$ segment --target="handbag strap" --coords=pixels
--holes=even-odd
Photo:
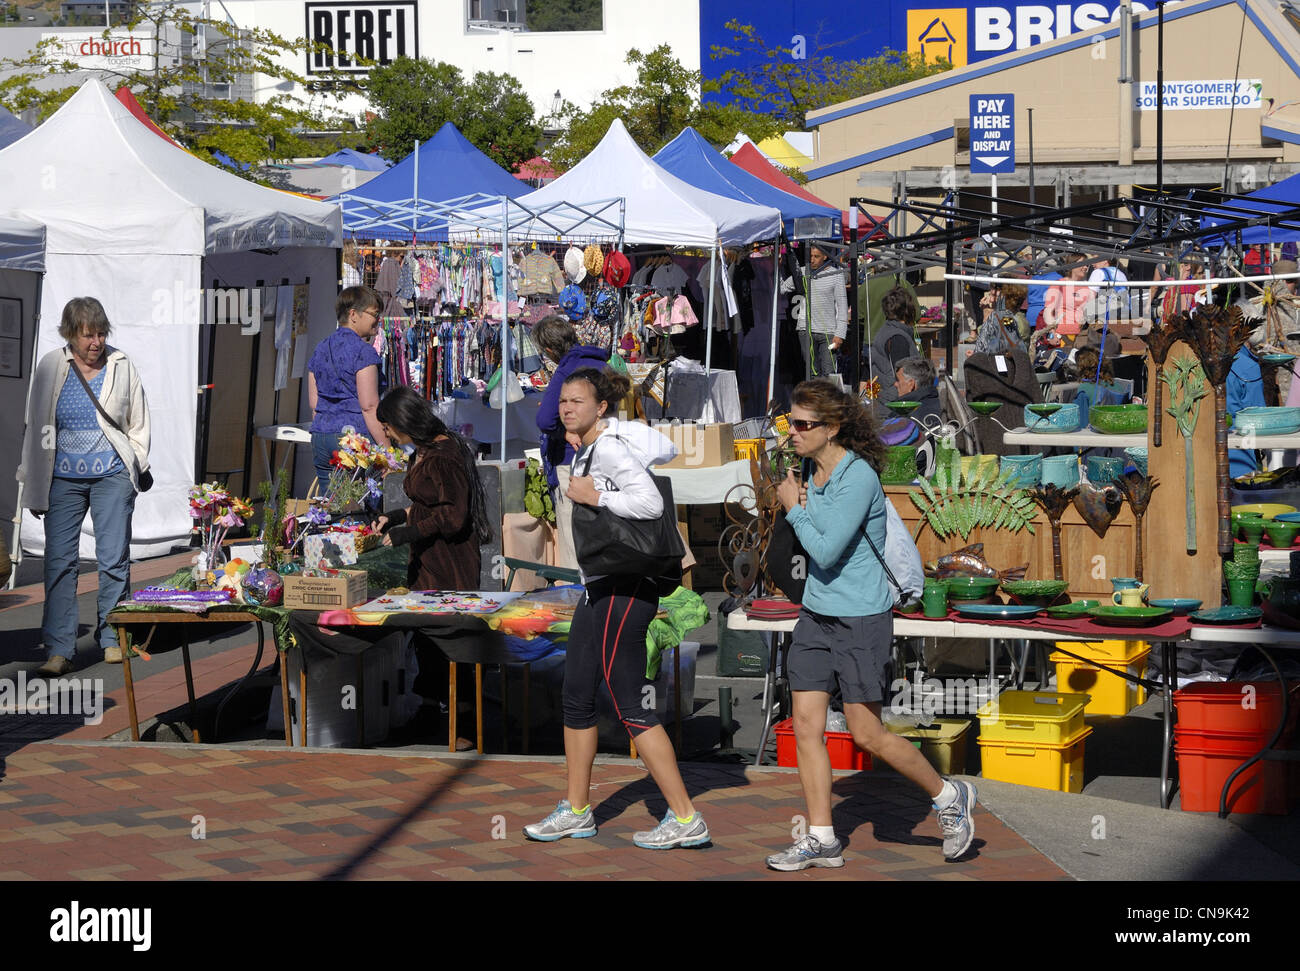
[[[892,572],[880,551],[868,533],[865,519],[861,525],[862,533],[883,569],[887,578],[897,591],[900,598],[904,596],[904,591],[901,585]],[[888,497],[883,497],[883,502],[889,502]]]
[[[74,361],[71,366],[72,371],[78,378],[90,399],[102,417],[116,430],[122,434],[126,434],[122,428],[103,408],[96,395]]]

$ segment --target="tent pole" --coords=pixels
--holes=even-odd
[[[418,153],[420,145],[419,139],[414,142],[413,161],[412,220],[412,244],[414,245],[417,228],[417,209],[419,201],[418,176],[419,176],[419,158]]]
[[[774,398],[776,362],[778,339],[779,256],[781,245],[781,240],[779,236],[774,240],[773,249],[772,280],[772,306],[770,328],[769,375],[767,397],[764,407],[764,413],[770,413]]]
[[[706,382],[706,396],[709,395],[707,384],[711,377],[711,351],[713,339],[713,321],[716,281],[716,268],[719,242],[715,239],[715,243],[710,253],[709,289],[706,314],[706,341],[705,358]],[[711,400],[710,396],[705,400]]]
[[[21,533],[23,513],[24,482],[18,482],[13,522],[13,539],[10,552],[12,565],[11,574],[7,584],[7,589],[12,590],[16,588],[16,580],[19,567],[22,561]],[[26,412],[29,416],[31,412],[30,400],[34,373],[39,361],[38,351],[41,314],[41,304],[44,276],[44,268],[36,281],[36,291],[33,318],[32,345],[32,354],[28,380],[29,382]],[[25,426],[24,436],[30,433],[30,428]]]
[[[502,242],[503,292],[497,295],[501,302],[501,339],[502,355],[500,388],[502,393],[501,423],[500,430],[500,459],[504,463],[506,456],[507,412],[509,405],[509,393],[510,386],[507,382],[516,379],[510,365],[508,354],[508,294],[509,268],[507,259],[508,247],[509,207],[509,197],[502,195]]]

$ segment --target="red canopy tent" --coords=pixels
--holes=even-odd
[[[781,190],[819,205],[830,206],[831,204],[813,194],[785,175],[768,161],[752,142],[747,142],[731,156],[730,161],[756,177]],[[867,238],[869,230],[880,225],[879,221],[863,213],[859,213],[859,238]],[[847,235],[850,224],[850,215],[848,211],[842,211],[842,222],[843,232]]]
[[[559,173],[548,160],[540,156],[536,156],[521,163],[512,174],[538,187],[557,178]]]
[[[115,91],[115,97],[135,118],[156,134],[178,147],[182,147],[162,129],[154,123],[144,110],[128,86],[123,85]]]

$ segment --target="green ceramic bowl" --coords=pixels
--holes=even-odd
[[[1038,403],[1027,405],[1025,409],[1036,415],[1044,417],[1050,416],[1058,411],[1063,407],[1063,403]]]
[[[1002,402],[979,401],[981,402],[968,402],[968,406],[977,414],[983,416],[988,416],[995,412],[1002,406]]]
[[[1148,410],[1146,405],[1128,404],[1124,405],[1096,405],[1089,408],[1088,417],[1090,426],[1096,431],[1107,434],[1138,434],[1146,431],[1147,427]]]
[[[1128,607],[1112,605],[1102,605],[1088,610],[1088,614],[1096,623],[1112,626],[1121,626],[1134,627],[1149,626],[1160,622],[1173,615],[1169,608],[1141,607]]]
[[[1003,581],[1000,586],[1004,592],[1015,597],[1023,603],[1044,606],[1054,603],[1068,588],[1068,581],[1044,580],[1019,580],[1017,581]]]
[[[1000,581],[996,578],[974,577],[954,577],[947,580],[948,596],[951,601],[970,601],[979,600],[992,596]]]
[[[898,400],[886,402],[887,407],[897,413],[905,415],[910,413],[920,407],[921,401]]]
[[[1297,534],[1300,533],[1300,524],[1270,522],[1264,527],[1270,542],[1274,547],[1283,548],[1291,547]]]
[[[1048,608],[1044,611],[1051,617],[1057,619],[1069,619],[1087,615],[1089,610],[1100,606],[1100,601],[1086,599]]]
[[[1240,529],[1240,534],[1243,540],[1248,544],[1258,545],[1264,532],[1265,526],[1262,520],[1247,519],[1242,521]]]

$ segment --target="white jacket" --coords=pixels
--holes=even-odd
[[[618,516],[631,519],[654,519],[663,514],[663,499],[646,466],[670,461],[677,453],[676,446],[665,436],[645,424],[610,419],[604,422],[604,429],[595,442],[576,453],[571,468],[571,476],[591,475],[599,495],[598,505],[609,509]],[[592,459],[589,473],[587,469],[588,456]]]
[[[24,484],[22,507],[41,513],[47,512],[55,458],[55,417],[58,398],[72,366],[72,350],[67,345],[43,355],[33,375],[28,400],[22,460],[15,477]],[[124,430],[126,435],[116,430],[96,411],[99,426],[129,472],[134,488],[139,491],[139,475],[149,468],[150,421],[148,408],[139,374],[123,352],[107,345],[104,382],[99,397],[101,406]]]

